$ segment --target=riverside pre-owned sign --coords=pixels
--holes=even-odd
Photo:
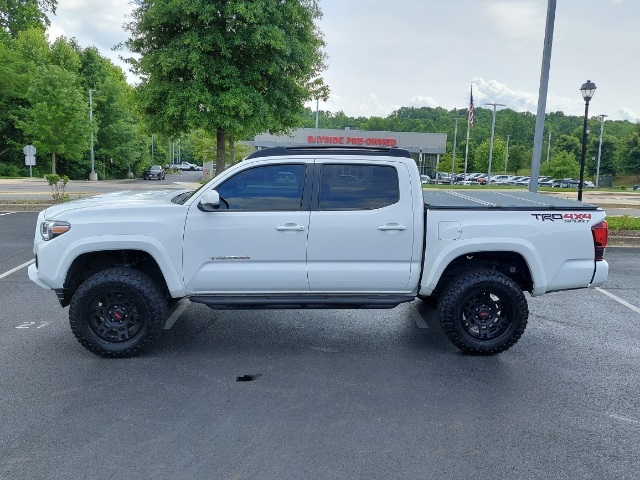
[[[397,147],[406,149],[413,153],[421,153],[429,155],[437,155],[445,152],[446,142],[446,133],[440,133],[373,131],[367,131],[351,129],[324,129],[302,128],[292,132],[288,135],[277,135],[265,134],[257,135],[253,141],[246,142],[259,149],[268,147],[281,146],[290,147],[308,145],[349,146],[388,147]]]
[[[312,144],[350,145],[384,146],[391,147],[397,146],[397,140],[393,138],[368,138],[352,136],[339,136],[317,135],[319,136],[307,135],[307,143]]]

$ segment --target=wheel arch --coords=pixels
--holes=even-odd
[[[484,268],[497,271],[512,279],[522,290],[530,292],[534,289],[535,279],[529,264],[521,253],[512,251],[480,251],[476,252],[470,252],[459,255],[451,260],[434,283],[432,288],[430,294],[437,296],[447,285],[450,281],[461,274],[475,269]]]
[[[153,280],[161,289],[167,297],[173,296],[171,287],[167,280],[166,276],[157,260],[147,251],[140,249],[120,249],[118,250],[105,250],[85,252],[74,258],[67,271],[62,290],[56,292],[62,306],[68,305],[74,293],[83,282],[96,273],[114,267],[127,267],[143,272]]]

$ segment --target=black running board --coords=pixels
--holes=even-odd
[[[213,309],[220,310],[266,309],[391,309],[402,303],[414,301],[415,297],[411,295],[325,295],[301,295],[238,295],[210,296],[202,295],[189,297],[190,301],[204,304]]]

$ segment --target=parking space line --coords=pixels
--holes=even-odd
[[[0,213],[0,217],[1,216],[9,215],[14,213],[16,212],[7,212],[5,213]]]
[[[177,306],[171,315],[170,315],[165,324],[164,329],[171,329],[174,324],[189,305],[191,301],[184,299],[179,301]]]
[[[429,328],[419,311],[417,311],[415,307],[411,309],[411,315],[417,327],[421,329],[427,329]]]
[[[598,287],[596,287],[596,290],[602,293],[630,309],[640,314],[640,308],[635,306],[611,293],[605,290]]]
[[[1,279],[25,267],[31,264],[36,260],[33,259],[20,265],[12,269],[1,274],[0,275],[0,279]]]

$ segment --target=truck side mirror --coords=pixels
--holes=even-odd
[[[198,204],[198,208],[202,211],[211,212],[219,209],[220,205],[220,197],[219,193],[215,190],[209,190],[203,193]]]

